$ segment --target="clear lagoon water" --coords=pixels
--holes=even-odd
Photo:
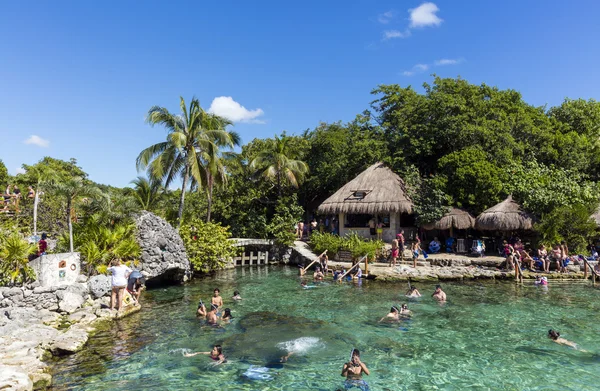
[[[119,321],[92,337],[84,351],[54,363],[54,390],[343,390],[341,370],[353,347],[361,349],[361,357],[372,373],[365,377],[372,390],[600,390],[600,291],[589,284],[551,282],[547,291],[528,282],[522,285],[506,282],[444,283],[449,302],[441,306],[430,297],[435,284],[417,283],[423,298],[408,300],[404,295],[408,285],[365,281],[361,285],[324,283],[313,289],[301,289],[297,269],[284,267],[259,267],[224,271],[185,285],[150,290],[144,294],[142,312]],[[209,302],[214,287],[219,287],[235,318],[232,323],[218,328],[208,326],[194,316],[199,298]],[[413,313],[412,319],[398,324],[377,323],[392,305],[407,302]],[[186,351],[209,351],[215,343],[222,343],[228,362],[217,367],[208,356],[183,357]],[[553,343],[546,336],[549,328],[558,329],[563,337],[575,342],[587,353]],[[284,365],[278,362],[287,349],[298,350]],[[239,303],[229,300],[234,290],[239,290],[243,298]]]

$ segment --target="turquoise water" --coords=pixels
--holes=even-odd
[[[365,378],[373,390],[599,390],[600,350],[599,330],[600,291],[585,283],[551,283],[547,291],[528,282],[519,287],[513,283],[476,282],[443,284],[448,296],[448,303],[442,306],[431,299],[433,284],[415,284],[425,297],[409,302],[404,296],[407,285],[365,281],[362,285],[325,283],[313,289],[301,289],[296,268],[263,267],[225,271],[187,285],[148,291],[143,298],[144,306],[140,313],[112,324],[111,328],[91,338],[86,350],[57,362],[54,368],[54,390],[335,390],[342,387],[341,369],[353,346],[361,350],[361,357],[372,373]],[[194,315],[198,298],[209,301],[214,287],[219,287],[235,318],[233,323],[220,328],[205,326]],[[378,324],[391,305],[406,302],[414,313],[412,319],[401,324]],[[215,367],[207,356],[183,357],[185,351],[209,351],[214,343],[221,343],[229,362]],[[553,343],[545,337],[549,328],[555,328],[567,339],[578,343],[587,353]],[[284,364],[277,362],[290,346],[301,351]],[[235,303],[229,300],[234,290],[239,290],[244,300]]]

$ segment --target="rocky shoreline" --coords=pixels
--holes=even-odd
[[[51,356],[60,356],[75,353],[84,347],[90,335],[104,322],[129,315],[140,310],[140,306],[132,305],[128,306],[118,313],[108,308],[109,298],[105,296],[110,290],[110,279],[105,276],[97,276],[88,281],[81,275],[76,284],[51,287],[39,287],[35,283],[22,287],[0,288],[0,389],[21,390],[40,390],[48,388],[52,381],[48,365],[43,361]]]

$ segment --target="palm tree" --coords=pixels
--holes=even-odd
[[[273,139],[268,139],[265,148],[251,161],[250,165],[251,169],[258,171],[265,177],[271,180],[275,180],[278,191],[278,195],[281,195],[282,185],[286,182],[297,188],[299,180],[308,172],[308,167],[306,163],[300,160],[294,160],[295,153],[292,149],[291,142],[292,139],[284,134],[280,137],[277,136]]]
[[[234,146],[233,134],[224,129],[227,122],[220,117],[207,113],[201,108],[198,100],[193,97],[188,109],[182,96],[180,100],[181,115],[172,114],[166,108],[155,106],[149,110],[147,121],[152,125],[161,124],[168,130],[167,140],[153,145],[143,150],[136,160],[138,170],[147,169],[150,177],[164,182],[164,186],[168,187],[171,182],[178,177],[182,178],[182,186],[177,221],[177,228],[180,228],[186,192],[191,178],[199,189],[202,184],[203,175],[201,163],[203,160],[201,155],[207,151],[218,150],[219,146]]]
[[[28,264],[28,256],[36,251],[36,245],[30,244],[25,240],[16,231],[0,240],[0,259],[3,259],[0,263],[0,283],[4,285],[9,283],[13,284],[18,281],[24,284],[27,280],[34,279],[35,276]]]
[[[143,210],[150,211],[155,209],[163,198],[165,189],[164,188],[159,181],[151,180],[141,176],[139,176],[134,180],[130,182],[135,186],[132,190],[132,195],[136,202]]]
[[[78,197],[89,196],[96,196],[100,194],[100,190],[94,186],[88,183],[82,177],[74,177],[63,182],[51,182],[48,189],[60,197],[63,197],[66,201],[66,215],[69,232],[69,247],[71,254],[73,251],[73,242],[72,219],[71,215],[73,203]]]

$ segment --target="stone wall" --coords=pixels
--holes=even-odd
[[[50,254],[41,256],[31,261],[29,264],[33,269],[36,274],[36,278],[40,285],[46,287],[62,285],[67,285],[75,283],[80,273],[80,253],[58,253],[56,254]]]

